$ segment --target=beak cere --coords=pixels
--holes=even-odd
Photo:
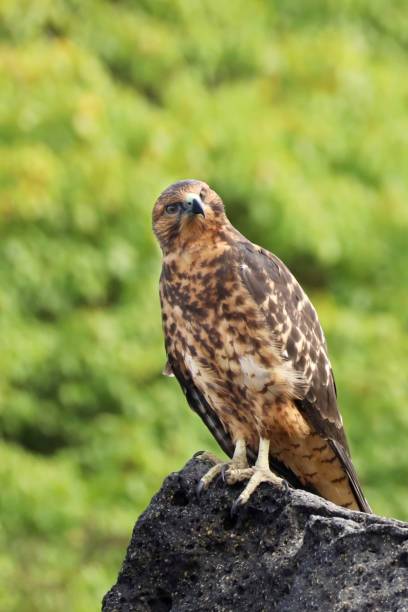
[[[204,206],[202,201],[199,195],[194,193],[188,193],[184,201],[184,210],[187,214],[192,215],[201,215],[205,218]]]

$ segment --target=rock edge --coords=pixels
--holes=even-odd
[[[408,612],[408,525],[398,521],[346,510],[301,490],[285,490],[266,484],[261,486],[236,520],[230,517],[230,508],[243,486],[230,487],[219,481],[211,486],[198,500],[195,493],[196,483],[211,464],[193,457],[180,472],[170,474],[137,522],[117,582],[103,598],[103,612],[134,612],[267,611],[296,612],[300,610]]]

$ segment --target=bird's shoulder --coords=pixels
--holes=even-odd
[[[289,269],[279,257],[264,248],[249,241],[239,234],[234,245],[235,259],[238,263],[238,268],[243,285],[262,310],[267,314],[273,314],[275,318],[270,321],[280,324],[276,317],[285,318],[286,322],[290,322],[295,329],[302,328],[304,332],[314,334],[317,340],[327,349],[326,342],[316,311],[309,297]]]

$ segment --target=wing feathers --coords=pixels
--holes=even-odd
[[[347,474],[352,489],[361,511],[368,513],[371,513],[372,511],[365,497],[358,479],[355,469],[349,456],[342,445],[334,440],[330,440],[330,444],[342,462]]]
[[[294,277],[282,262],[272,254],[246,241],[237,241],[241,278],[248,292],[263,311],[267,322],[275,332],[277,345],[281,347],[283,359],[288,359],[296,370],[301,372],[308,385],[303,399],[295,401],[298,407],[318,434],[329,441],[333,449],[343,464],[358,504],[363,511],[371,512],[363,493],[350,457],[349,449],[337,403],[335,383],[327,353],[326,341],[314,308],[306,295]]]

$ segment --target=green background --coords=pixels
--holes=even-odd
[[[405,1],[235,1],[153,0],[104,2],[85,0],[1,0],[0,9],[0,423],[0,609],[10,611],[98,611],[102,595],[115,580],[135,520],[169,471],[180,468],[195,450],[216,447],[200,420],[189,410],[175,380],[161,377],[164,358],[157,288],[161,259],[151,231],[151,208],[158,193],[174,180],[192,177],[206,180],[223,196],[230,219],[249,238],[278,254],[291,268],[314,300],[327,336],[343,414],[357,469],[375,512],[408,520],[408,311],[407,307],[408,271],[408,9]]]

